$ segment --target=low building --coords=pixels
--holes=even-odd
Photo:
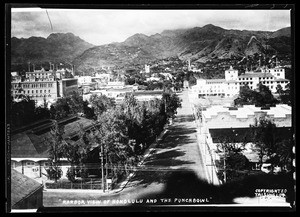
[[[32,125],[27,128],[24,127],[22,131],[12,132],[11,139],[11,167],[21,173],[31,178],[34,178],[40,181],[45,179],[47,173],[45,169],[48,165],[48,150],[49,148],[46,142],[47,139],[51,138],[50,130],[53,125],[52,121],[50,120],[39,123],[34,126]],[[93,121],[82,117],[78,118],[76,116],[67,118],[58,122],[59,124],[63,124],[65,133],[63,137],[67,142],[73,143],[78,140],[77,135],[80,130],[80,125],[82,125],[84,130],[88,130],[93,126]],[[63,177],[65,177],[67,168],[69,167],[69,162],[65,159],[61,159],[61,164],[63,171]]]
[[[261,117],[266,117],[271,120],[276,124],[276,137],[283,139],[287,139],[291,138],[292,117],[291,116],[291,107],[285,104],[281,104],[274,107],[266,108],[256,107],[253,105],[245,105],[241,108],[220,106],[213,106],[205,108],[201,111],[201,120],[202,124],[201,129],[203,135],[205,135],[205,140],[213,152],[215,152],[216,159],[218,159],[217,149],[218,143],[222,142],[222,138],[230,137],[232,142],[239,144],[246,144],[246,149],[242,152],[248,159],[252,165],[252,169],[259,169],[259,160],[258,153],[253,143],[253,139],[251,135],[250,126],[255,124],[255,119],[259,119]]]
[[[254,125],[254,119],[262,116],[266,116],[272,120],[273,120],[277,127],[291,127],[292,119],[291,114],[291,110],[292,112],[291,106],[284,104],[279,104],[274,107],[266,108],[257,107],[253,105],[245,105],[239,108],[234,107],[214,106],[208,108],[202,112],[202,119],[203,123],[210,129],[219,128],[248,128],[250,124]]]
[[[13,169],[11,171],[11,208],[14,209],[37,209],[43,206],[43,185],[40,183],[28,177]]]
[[[140,90],[142,91],[137,91],[133,92],[134,97],[138,100],[136,101],[148,101],[158,99],[162,99],[162,97],[163,91],[161,90],[148,91],[144,91]]]

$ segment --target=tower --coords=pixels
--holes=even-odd
[[[188,59],[187,63],[188,61],[188,71],[191,71],[191,66],[190,59]]]
[[[237,80],[238,78],[238,70],[234,70],[232,66],[229,66],[231,67],[227,70],[225,70],[225,79],[226,81],[231,80]]]

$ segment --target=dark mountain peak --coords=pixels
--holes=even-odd
[[[138,34],[135,34],[131,36],[124,41],[124,44],[130,46],[137,46],[141,44],[142,43],[143,43],[149,39],[150,38],[146,35],[141,33],[136,33]]]
[[[202,30],[211,31],[221,31],[226,30],[222,28],[214,25],[212,24],[208,24],[206,25],[201,28]]]
[[[159,39],[163,36],[161,34],[157,33],[155,34],[150,36],[150,37],[155,39]]]
[[[52,40],[55,39],[53,40],[64,38],[76,38],[81,39],[77,36],[76,36],[72,33],[51,33],[47,38],[48,40]]]
[[[140,33],[137,33],[133,35],[128,38],[128,39],[131,38],[144,39],[148,39],[148,36],[144,34]]]

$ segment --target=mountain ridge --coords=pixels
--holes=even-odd
[[[77,66],[77,70],[82,71],[89,66],[98,66],[101,64],[116,65],[122,67],[130,65],[146,64],[151,61],[175,56],[183,60],[191,59],[192,61],[205,62],[213,59],[240,58],[257,53],[261,53],[274,52],[287,54],[291,51],[290,36],[290,27],[280,29],[276,31],[257,31],[245,30],[225,29],[212,24],[208,24],[202,27],[197,27],[182,29],[164,30],[160,33],[156,33],[148,36],[142,33],[137,33],[129,37],[122,42],[119,42],[96,46],[86,42],[72,33],[52,33],[47,38],[37,37],[31,37],[27,39],[12,37],[12,63],[20,61],[54,61],[63,58],[71,62]],[[47,49],[40,49],[46,46]]]

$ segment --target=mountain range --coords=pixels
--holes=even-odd
[[[209,24],[202,27],[197,27],[185,29],[165,30],[163,32],[148,36],[140,33],[135,34],[128,38],[123,42],[114,43],[97,46],[88,43],[71,33],[53,33],[46,38],[36,37],[31,37],[27,39],[20,39],[13,37],[11,40],[11,61],[13,65],[21,62],[56,61],[61,61],[64,59],[71,62],[77,66],[77,70],[83,70],[87,67],[92,66],[96,67],[100,65],[113,65],[121,67],[148,63],[154,60],[176,56],[183,60],[191,59],[194,62],[205,62],[212,59],[240,58],[258,53],[259,54],[276,54],[289,55],[291,52],[291,31],[290,27],[285,28],[274,31],[257,31],[224,29],[220,27]]]

